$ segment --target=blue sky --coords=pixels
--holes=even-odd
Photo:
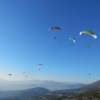
[[[100,21],[100,1],[98,0],[43,0],[0,0],[0,70],[0,78],[7,79],[9,79],[8,74],[10,73],[13,75],[11,79],[12,80],[24,80],[23,70],[24,72],[25,70],[25,75],[27,75],[29,80],[32,79],[51,80],[60,81],[77,82],[90,83],[100,79],[99,77],[100,75],[100,43],[99,35],[100,29],[99,31]],[[90,36],[86,35],[79,36],[79,32],[83,30],[88,30],[94,31],[98,38],[96,39]],[[57,30],[51,31],[48,32],[48,29],[52,26],[58,26],[62,28],[62,32]],[[70,37],[74,37],[76,40],[76,44],[75,42],[73,46],[71,46],[72,41],[69,40]],[[39,71],[38,64],[41,63],[43,64]],[[90,42],[91,46],[89,49],[87,46],[88,42],[89,44]],[[88,74],[92,73],[92,78],[89,78]],[[54,36],[58,37],[56,38],[58,39],[54,39]]]

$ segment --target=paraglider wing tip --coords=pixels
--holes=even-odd
[[[52,29],[50,28],[47,30],[50,31]]]
[[[95,35],[92,36],[96,39],[98,37]]]
[[[82,32],[80,32],[79,35],[82,35]]]
[[[72,41],[77,42],[75,40]]]

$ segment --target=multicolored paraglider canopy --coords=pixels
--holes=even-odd
[[[38,66],[42,66],[42,64],[38,64]]]
[[[95,38],[96,40],[97,37],[95,33],[89,30],[84,30],[86,31],[82,31],[78,34],[82,35],[83,34],[87,34]]]

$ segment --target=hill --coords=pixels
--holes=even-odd
[[[69,96],[71,97],[59,95],[44,95],[36,96],[32,98],[24,99],[19,99],[22,100],[100,100],[100,89],[94,89],[96,90],[92,90],[82,93],[81,93],[75,96]]]
[[[41,87],[37,87],[35,88],[29,89],[18,91],[0,91],[0,98],[7,98],[11,97],[24,98],[32,97],[43,94],[50,92],[49,89],[46,89]]]
[[[77,94],[79,95],[69,97],[67,96],[56,95],[44,94],[43,94],[36,96],[28,98],[13,98],[15,97],[9,98],[11,97],[7,98],[1,98],[0,100],[100,100],[100,89],[94,89],[96,90],[91,90],[83,93]]]
[[[90,90],[86,92],[85,92],[73,97],[68,98],[74,100],[100,100],[100,88],[98,89]],[[66,98],[66,100],[67,100],[67,99]]]

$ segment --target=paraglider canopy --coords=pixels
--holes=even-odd
[[[75,42],[77,41],[73,38],[68,38],[74,42]]]
[[[42,66],[42,64],[38,64],[38,66]]]
[[[11,76],[13,75],[11,74],[7,74]]]
[[[59,27],[54,26],[50,28],[49,27],[48,31],[51,30],[63,30]]]
[[[89,30],[84,30],[86,31],[82,31],[78,34],[80,35],[85,34],[87,34],[95,38],[96,40],[97,37],[95,33]]]

